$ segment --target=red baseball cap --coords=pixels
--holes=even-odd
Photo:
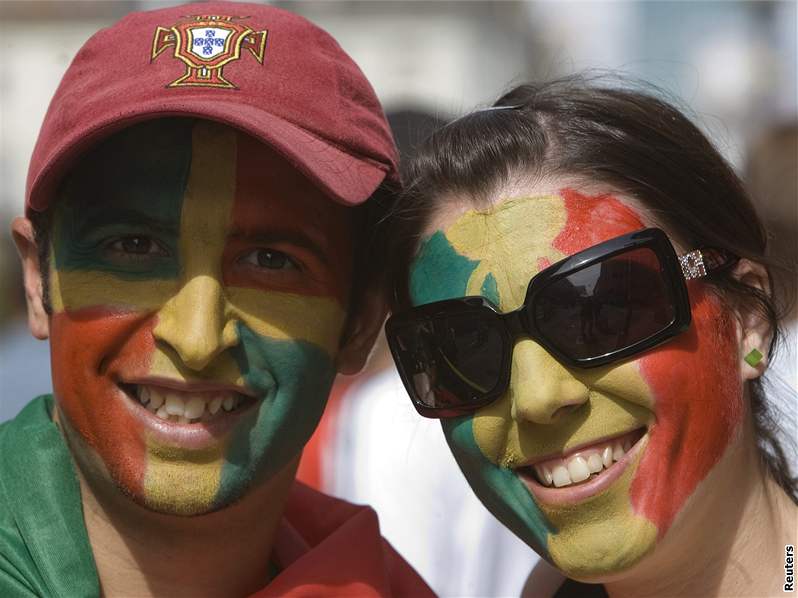
[[[223,123],[245,132],[271,146],[334,200],[350,206],[364,202],[386,178],[398,180],[396,148],[378,99],[360,69],[329,34],[302,17],[268,5],[227,2],[202,2],[152,11],[131,13],[109,28],[98,31],[82,47],[67,70],[49,106],[31,160],[27,180],[26,209],[45,210],[63,175],[83,152],[115,131],[145,120],[173,116],[199,117]]]

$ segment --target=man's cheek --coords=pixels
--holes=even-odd
[[[91,307],[115,308],[121,311],[152,312],[156,311],[171,297],[178,291],[178,280],[173,278],[128,280],[114,274],[97,270],[59,270],[51,265],[49,280],[49,293],[53,311],[76,311]]]
[[[253,481],[270,478],[299,454],[316,427],[323,412],[336,371],[334,361],[346,315],[337,300],[330,297],[313,297],[276,293],[265,293],[240,288],[231,290],[230,299],[239,314],[237,329],[239,345],[233,355],[246,386],[256,392],[260,400],[256,415],[243,421],[235,430],[225,450],[216,504],[225,504],[234,499]]]
[[[236,354],[243,377],[248,387],[258,388],[262,397],[256,416],[246,420],[236,428],[225,451],[221,472],[219,492],[215,500],[216,504],[226,504],[238,497],[243,489],[260,479],[269,479],[300,453],[315,429],[323,413],[335,374],[333,356],[319,346],[304,340],[276,339],[262,336],[239,324],[239,335],[242,351]]]
[[[154,325],[153,316],[134,312],[125,312],[106,307],[91,307],[73,311],[54,313],[51,322],[51,360],[55,396],[70,428],[79,435],[81,441],[98,454],[113,477],[133,492],[141,486],[145,463],[145,452],[139,425],[125,406],[127,399],[117,383],[117,375],[122,374],[126,377],[144,376],[149,372],[154,348],[154,343],[151,331]]]
[[[636,511],[655,523],[660,537],[666,532],[681,507],[720,459],[738,431],[744,414],[742,389],[739,384],[739,365],[736,358],[734,323],[717,298],[698,284],[690,289],[693,319],[690,330],[640,360],[640,371],[652,390],[655,400],[656,423],[649,432],[650,440],[631,488],[631,498]]]

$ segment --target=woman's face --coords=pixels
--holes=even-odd
[[[738,440],[744,409],[734,320],[702,281],[688,282],[693,321],[689,331],[635,358],[594,369],[566,368],[528,337],[514,342],[509,390],[500,399],[470,415],[442,420],[444,434],[471,486],[488,508],[510,529],[570,577],[598,581],[632,566],[661,543],[685,505],[694,504],[697,488]],[[567,256],[614,237],[652,225],[644,211],[619,196],[582,194],[570,189],[547,191],[528,189],[510,199],[499,198],[484,212],[452,202],[434,218],[411,269],[411,298],[415,305],[469,295],[486,295],[505,313],[522,305],[529,280],[541,270]]]

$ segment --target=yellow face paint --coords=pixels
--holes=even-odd
[[[608,572],[621,571],[631,567],[656,546],[658,529],[650,520],[634,512],[630,499],[631,483],[639,465],[640,454],[638,454],[616,482],[605,492],[595,495],[576,505],[555,508],[540,502],[541,510],[558,531],[550,536],[548,546],[552,562],[571,577],[588,580],[597,578]]]
[[[159,121],[128,130],[87,159],[71,180],[56,218],[52,276],[54,379],[57,398],[68,422],[105,465],[110,476],[132,499],[160,512],[195,514],[223,507],[239,498],[252,484],[270,477],[299,454],[322,412],[334,373],[333,362],[345,316],[344,306],[351,266],[350,219],[345,209],[334,205],[272,152],[231,129],[207,122]],[[165,396],[175,388],[188,400],[193,393],[238,392],[246,407],[204,424],[167,423],[134,400],[140,387],[161,388]]]

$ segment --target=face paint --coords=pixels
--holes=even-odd
[[[472,415],[441,421],[446,439],[474,491],[500,520],[546,559],[572,577],[597,581],[609,574],[628,569],[657,546],[674,518],[731,443],[742,419],[742,397],[736,369],[733,325],[717,301],[698,281],[688,284],[694,319],[689,331],[666,344],[629,361],[594,369],[566,369],[529,338],[514,344],[510,387],[503,397]],[[467,211],[445,230],[435,231],[423,244],[411,271],[411,295],[414,305],[474,294],[488,297],[505,313],[520,307],[530,278],[552,263],[595,244],[646,226],[634,210],[611,196],[586,196],[567,189],[555,195],[505,200],[486,212]],[[621,462],[582,484],[550,489],[530,479],[526,467],[636,431],[635,443]]]
[[[53,379],[56,398],[79,462],[98,464],[123,492],[147,507],[166,513],[197,514],[221,508],[240,498],[252,484],[268,479],[299,455],[322,413],[334,374],[333,363],[343,325],[351,271],[351,223],[347,210],[330,202],[303,177],[265,147],[231,129],[205,122],[173,120],[152,122],[124,131],[86,158],[70,178],[55,212],[51,274]],[[185,399],[185,406],[198,396],[204,400],[201,423],[166,422],[136,400],[143,388]],[[228,413],[227,405],[210,415],[212,399],[225,397],[242,405]]]

